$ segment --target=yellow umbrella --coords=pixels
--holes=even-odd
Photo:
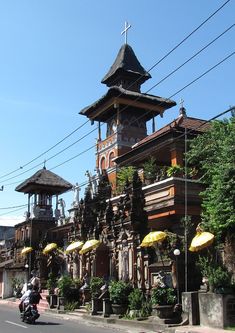
[[[52,250],[57,248],[57,244],[55,243],[51,243],[47,245],[43,250],[43,254],[46,254],[52,251]]]
[[[208,232],[198,231],[196,234],[196,235],[192,240],[189,250],[192,252],[196,252],[201,250],[209,246],[213,243],[214,239],[215,236],[212,233]]]
[[[74,242],[69,245],[68,246],[65,251],[66,255],[67,254],[74,251],[75,250],[81,249],[84,244],[82,241],[78,241]]]
[[[151,232],[145,236],[141,244],[139,245],[142,247],[149,247],[153,245],[154,245],[154,243],[160,242],[164,240],[167,236],[167,234],[165,232],[161,231],[155,231]]]
[[[82,248],[79,252],[80,254],[84,254],[90,251],[91,250],[95,249],[100,245],[100,241],[95,239],[90,240],[86,241]]]
[[[22,255],[25,255],[31,252],[33,249],[32,247],[24,247],[21,252]]]

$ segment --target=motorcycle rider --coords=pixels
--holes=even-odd
[[[38,287],[36,286],[32,286],[32,284],[28,284],[28,289],[21,298],[21,304],[20,302],[19,308],[21,313],[21,317],[22,321],[27,321],[27,322],[32,324],[34,323],[36,319],[38,319],[40,315],[37,310],[37,306],[42,298],[39,292],[38,291]]]
[[[30,296],[32,292],[33,286],[30,282],[27,286],[27,292],[26,290],[22,296],[21,296],[20,300],[19,309],[21,313],[25,310],[30,301]]]

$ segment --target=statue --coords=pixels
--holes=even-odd
[[[97,192],[98,183],[98,179],[97,175],[93,175],[87,170],[85,174],[88,178],[89,184],[88,186],[90,190],[92,198],[94,197],[94,196]]]
[[[123,281],[127,281],[128,280],[129,272],[129,259],[128,244],[126,239],[124,239],[123,242],[122,259],[121,265],[122,263],[121,272],[121,278]]]
[[[74,195],[74,197],[72,205],[74,206],[78,206],[79,204],[79,194],[80,188],[77,182],[73,187]]]
[[[58,200],[58,204],[59,204],[61,208],[60,213],[60,217],[63,218],[65,217],[65,206],[66,206],[65,202],[62,198]]]

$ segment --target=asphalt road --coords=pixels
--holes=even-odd
[[[106,327],[101,325],[97,325],[83,320],[72,320],[66,319],[66,316],[63,318],[54,317],[49,314],[41,314],[40,318],[37,320],[35,325],[26,324],[20,320],[19,313],[17,309],[6,305],[0,304],[0,333],[26,333],[24,332],[33,333],[110,333],[125,333],[128,331],[123,328]]]

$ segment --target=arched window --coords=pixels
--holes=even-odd
[[[111,152],[109,155],[109,168],[113,167],[114,165],[114,161],[113,160],[115,156],[114,152]]]
[[[106,169],[106,162],[105,157],[102,157],[100,163],[101,170],[102,170]]]

